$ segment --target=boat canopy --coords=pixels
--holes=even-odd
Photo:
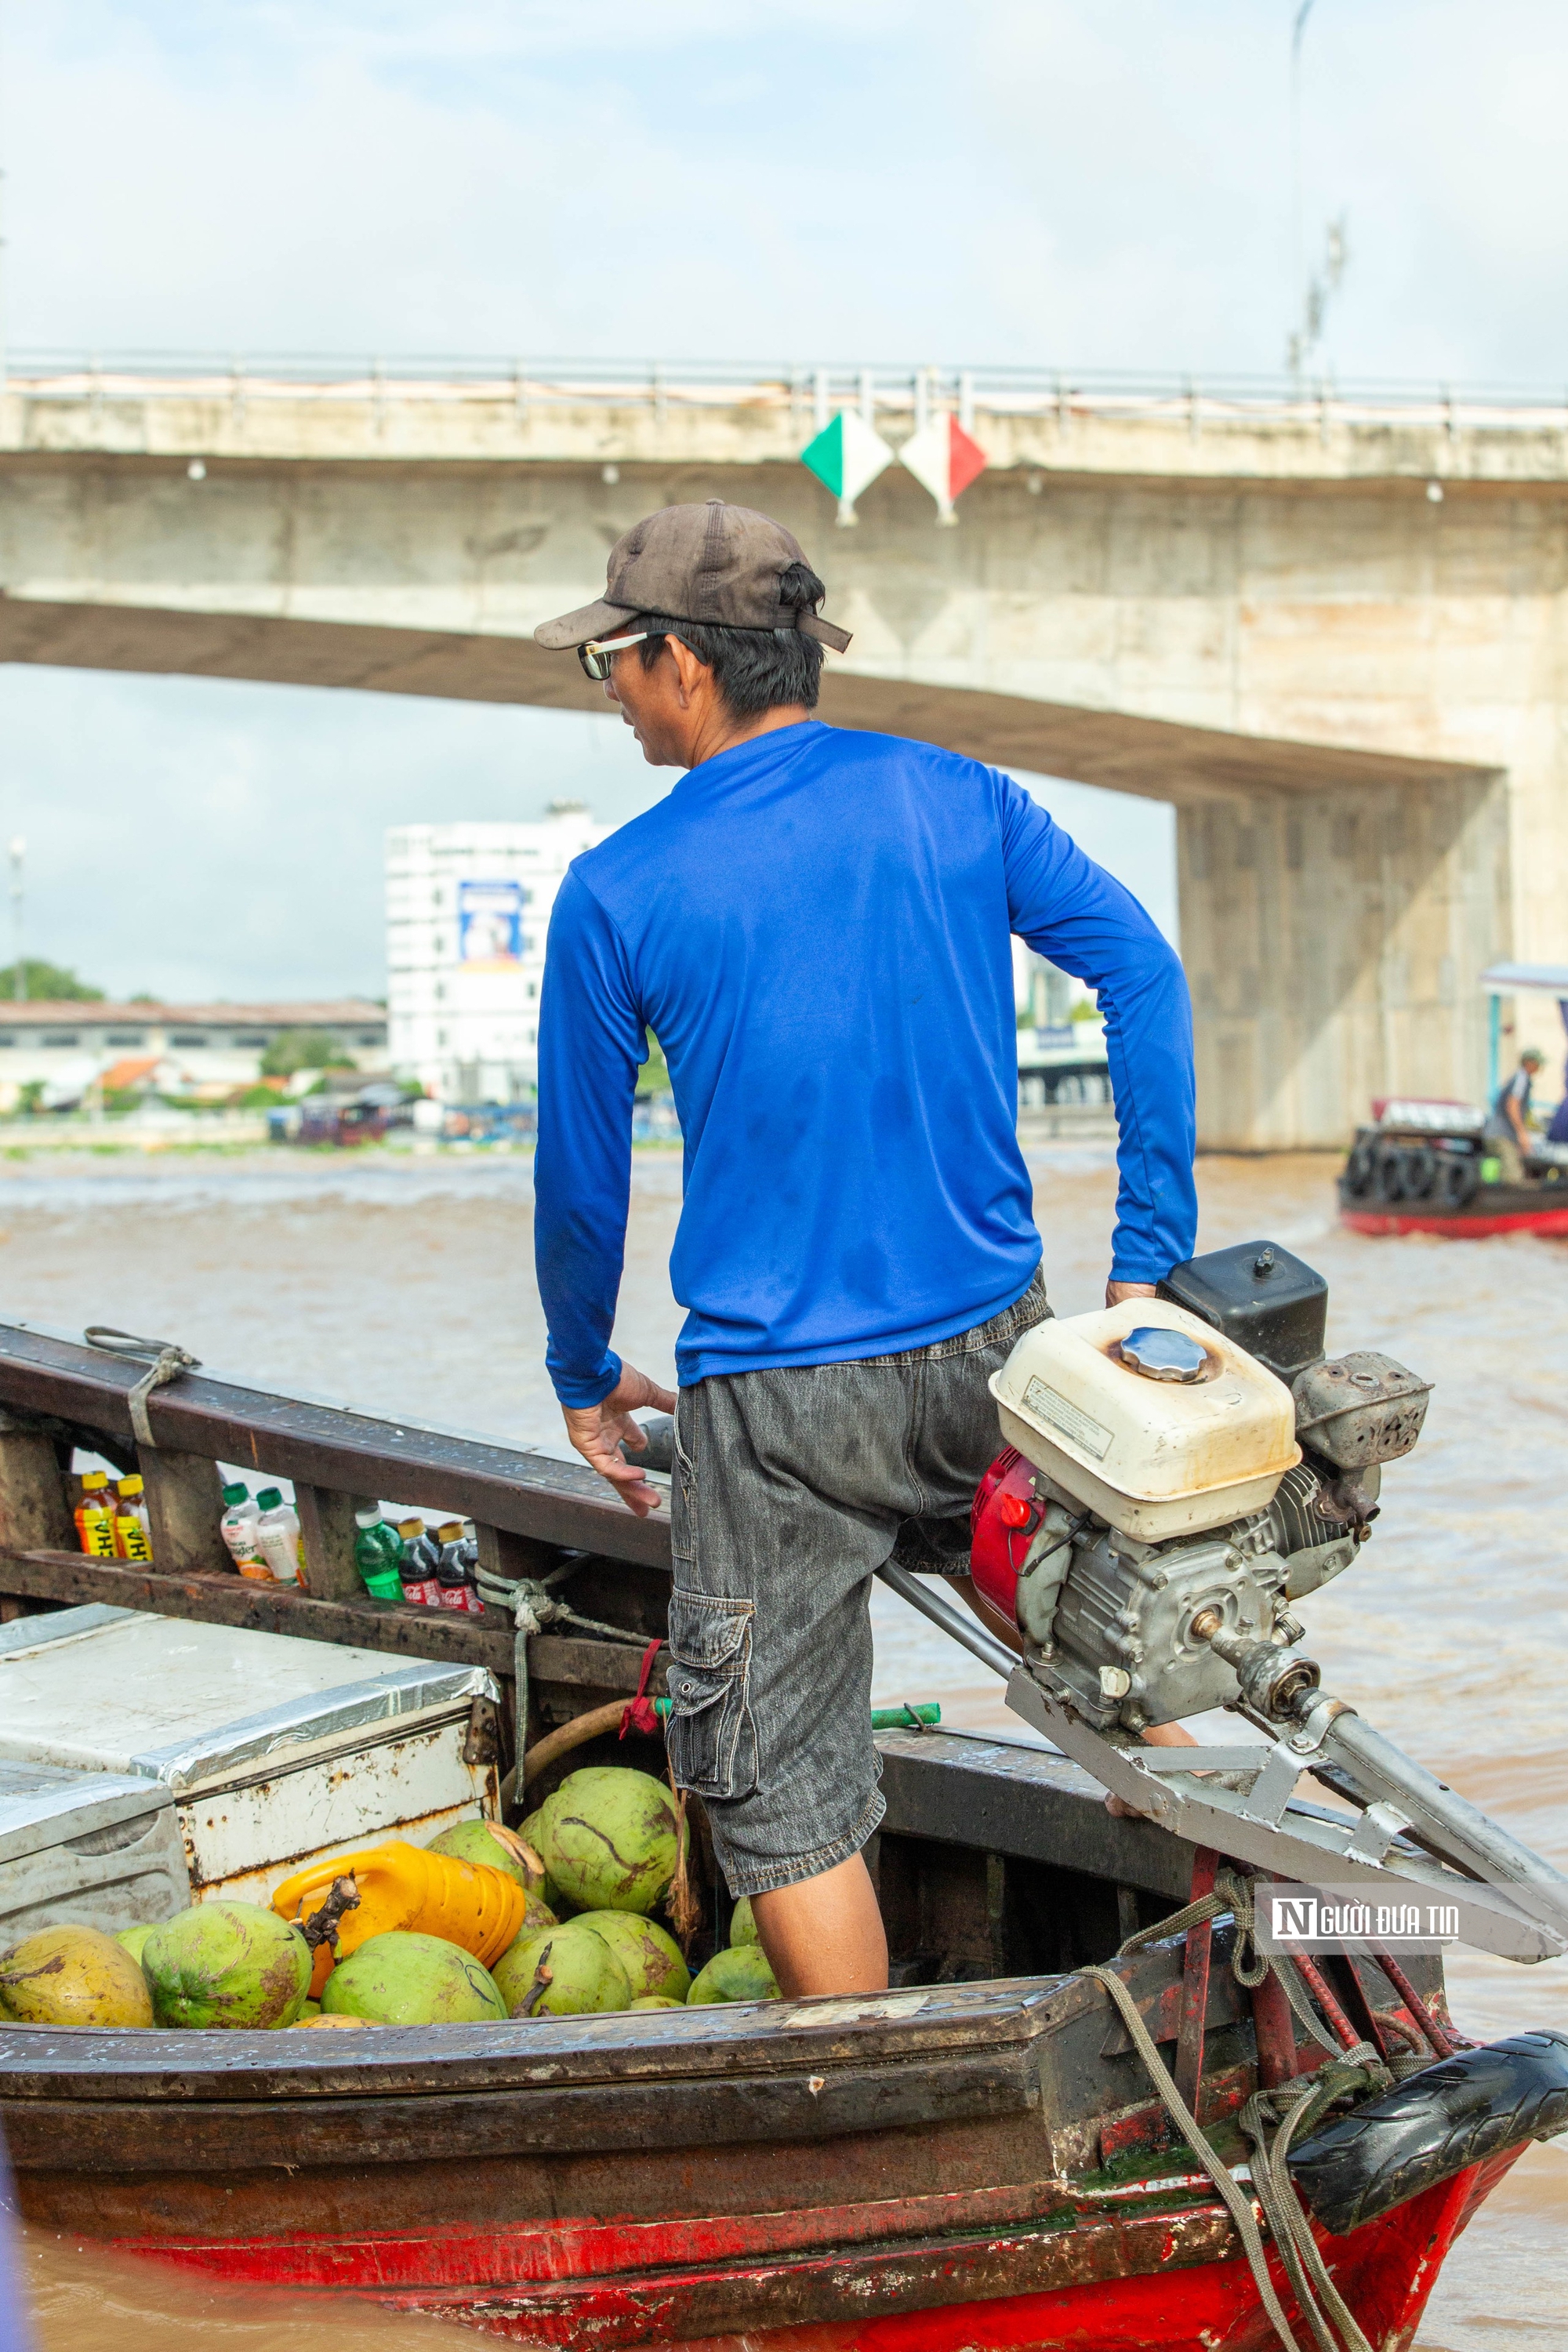
[[[1558,998],[1568,998],[1568,965],[1499,962],[1488,968],[1479,977],[1482,990],[1494,996],[1536,991]]]
[[[1480,976],[1479,985],[1489,997],[1488,1102],[1495,1102],[1500,1082],[1500,997],[1521,992],[1546,993],[1557,999],[1564,1025],[1568,1031],[1568,965],[1499,961],[1486,969]]]

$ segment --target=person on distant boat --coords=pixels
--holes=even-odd
[[[973,1489],[999,1445],[988,1378],[1047,1307],[1029,1175],[1016,1139],[1016,1054],[1011,934],[1099,992],[1120,1127],[1120,1192],[1106,1301],[1145,1295],[1194,1248],[1194,1070],[1189,997],[1179,960],[1147,913],[1004,772],[932,745],[816,720],[823,652],[850,640],[817,612],[826,592],[792,534],[763,514],[713,499],[651,515],[611,549],[605,598],[536,629],[542,647],[576,652],[655,765],[686,770],[664,801],[573,862],[553,904],[541,1010],[535,1245],[552,1376],[573,1444],[640,1516],[659,1496],[619,1445],[644,1446],[636,1407],[674,1413],[668,1746],[676,1782],[702,1795],[731,1894],[751,1896],[761,1938],[784,1994],[872,1991],[887,1983],[887,1943],[862,1850],[884,1814],[870,1723],[869,1580],[901,1542],[962,1559]],[[670,1262],[674,1294],[689,1310],[677,1347],[678,1397],[611,1349],[627,1219],[633,1099],[650,1031],[664,1052],[684,1140],[684,1205]]]
[[[1544,1055],[1533,1045],[1522,1051],[1517,1070],[1498,1092],[1483,1133],[1489,1153],[1500,1161],[1500,1181],[1516,1185],[1524,1180],[1523,1161],[1532,1149],[1533,1139],[1528,1124],[1533,1078],[1544,1066]]]

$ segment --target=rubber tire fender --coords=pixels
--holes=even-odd
[[[1479,1168],[1478,1160],[1471,1153],[1441,1155],[1438,1165],[1435,1189],[1439,1206],[1455,1212],[1466,1206],[1479,1188]]]
[[[1365,1197],[1373,1183],[1375,1156],[1373,1144],[1363,1139],[1356,1142],[1349,1154],[1342,1180],[1345,1190],[1352,1198]]]
[[[1406,1154],[1401,1146],[1384,1142],[1375,1151],[1372,1190],[1378,1202],[1387,1204],[1396,1203],[1405,1196]]]
[[[1424,1200],[1431,1196],[1437,1171],[1437,1155],[1429,1145],[1418,1145],[1406,1150],[1404,1180],[1405,1196],[1413,1200]]]
[[[1331,2235],[1341,2236],[1476,2164],[1531,2139],[1551,2137],[1568,2128],[1568,2033],[1544,2028],[1459,2053],[1414,2074],[1303,2143],[1289,2158],[1289,2168],[1314,2216]]]

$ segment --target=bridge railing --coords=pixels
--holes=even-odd
[[[1568,431],[1568,390],[1514,384],[1426,385],[1394,380],[1354,382],[1224,373],[1204,375],[1042,368],[569,358],[540,356],[279,354],[44,350],[14,352],[5,357],[0,385],[30,400],[114,402],[165,397],[266,401],[507,403],[522,412],[535,406],[742,407],[789,411],[793,421],[821,425],[847,407],[920,425],[930,413],[1077,416],[1176,417],[1197,425],[1230,419],[1322,424],[1392,419],[1458,430],[1483,427]]]

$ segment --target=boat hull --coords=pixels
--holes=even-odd
[[[122,2246],[237,2283],[355,2292],[396,2309],[461,2322],[509,2342],[549,2347],[689,2346],[694,2351],[861,2352],[1112,2351],[1158,2346],[1171,2352],[1258,2352],[1274,2342],[1225,2209],[1187,2183],[1156,2210],[1061,2212],[976,2231],[972,2198],[892,2200],[874,2218],[850,2208],[617,2227],[591,2220],[479,2233],[437,2230],[342,2242],[318,2236],[219,2242],[121,2241]],[[1400,2352],[1411,2342],[1444,2257],[1477,2207],[1519,2153],[1515,2148],[1436,2185],[1342,2238],[1318,2235],[1331,2275],[1379,2352]],[[1270,2263],[1277,2288],[1292,2317],[1295,2310],[1279,2263]],[[879,2242],[847,2243],[869,2228]]]
[[[1531,1233],[1544,1236],[1568,1236],[1568,1201],[1562,1198],[1563,1187],[1553,1183],[1546,1198],[1539,1187],[1488,1185],[1463,1209],[1446,1210],[1415,1201],[1384,1204],[1350,1194],[1342,1184],[1340,1191],[1340,1223],[1348,1229],[1374,1238],[1419,1233],[1454,1239],[1479,1239],[1516,1233]]]

